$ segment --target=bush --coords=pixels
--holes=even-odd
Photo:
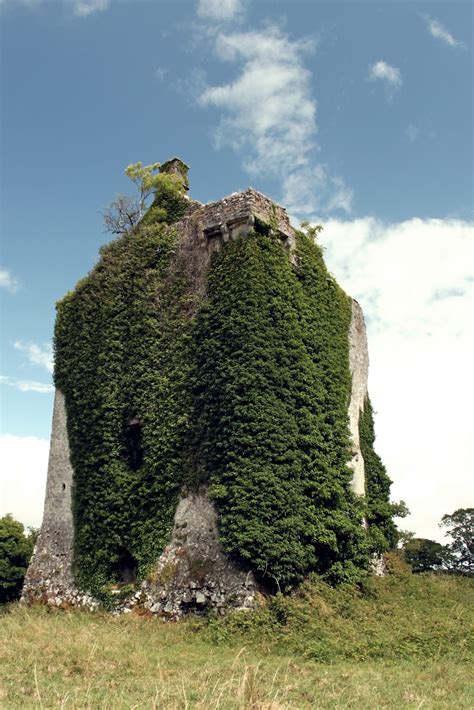
[[[33,535],[29,534],[25,535],[24,526],[9,514],[0,519],[0,604],[18,599],[21,593],[24,578],[34,546]]]

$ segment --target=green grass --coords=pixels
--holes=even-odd
[[[116,618],[99,613],[49,611],[43,607],[24,608],[12,604],[1,617],[0,707],[7,708],[240,708],[268,709],[295,708],[473,708],[474,700],[469,687],[469,639],[472,635],[473,580],[450,577],[408,576],[373,580],[364,594],[329,588],[318,583],[306,584],[302,591],[290,599],[279,599],[252,614],[235,614],[221,620],[190,620],[179,623],[162,623],[159,619],[130,614]]]

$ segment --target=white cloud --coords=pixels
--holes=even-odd
[[[42,3],[44,0],[0,0],[0,6],[6,6],[21,5],[29,7],[34,7]]]
[[[166,68],[161,67],[157,67],[155,71],[155,77],[158,81],[163,82],[168,71]]]
[[[237,65],[240,71],[234,80],[218,86],[207,86],[202,90],[199,101],[204,106],[212,106],[224,112],[215,134],[217,148],[228,144],[241,157],[244,169],[252,175],[263,175],[281,180],[285,203],[290,211],[296,211],[303,203],[308,211],[319,209],[350,209],[351,194],[340,178],[331,176],[326,165],[313,163],[310,152],[316,147],[315,138],[317,131],[316,115],[317,105],[311,94],[311,74],[302,61],[306,53],[314,48],[314,42],[306,40],[292,40],[275,26],[261,30],[217,34],[215,41],[215,52],[220,59]]]
[[[201,17],[213,21],[226,21],[234,19],[244,11],[244,2],[241,0],[199,0],[197,13]]]
[[[0,437],[1,483],[1,503],[0,516],[11,513],[15,519],[19,520],[26,526],[39,527],[41,523],[46,483],[49,444],[46,439],[30,436],[23,437],[5,434]]]
[[[353,191],[347,187],[341,178],[331,176],[326,165],[321,164],[310,167],[302,167],[282,178],[282,203],[288,207],[291,214],[296,214],[299,218],[317,215],[323,217],[337,210],[341,210],[348,214],[352,212],[353,196]]]
[[[384,82],[393,89],[397,89],[401,87],[402,83],[401,71],[396,67],[392,66],[384,61],[379,61],[369,66],[369,74],[368,76],[370,81],[375,81],[380,80]]]
[[[0,288],[4,288],[10,292],[15,293],[18,288],[18,283],[16,279],[12,276],[8,270],[4,269],[0,269]]]
[[[463,45],[461,42],[454,38],[452,34],[448,31],[446,27],[442,25],[439,21],[433,18],[428,15],[423,15],[428,30],[433,37],[440,40],[446,44],[451,47],[462,47]]]
[[[222,119],[217,136],[219,144],[228,144],[237,150],[247,148],[250,154],[245,162],[249,172],[283,171],[290,165],[307,164],[306,151],[314,146],[313,137],[316,130],[316,104],[310,96],[309,83],[310,72],[302,65],[301,54],[305,47],[303,43],[291,41],[276,28],[263,31],[223,34],[217,37],[216,52],[221,59],[242,64],[242,71],[236,80],[228,84],[206,88],[201,97],[201,103],[223,109],[227,115]]]
[[[416,141],[418,137],[420,131],[419,127],[416,126],[412,124],[409,124],[405,132],[408,138],[412,143]]]
[[[79,17],[86,17],[94,13],[99,11],[103,11],[109,8],[110,4],[110,0],[73,0],[72,5],[74,14]]]
[[[109,8],[111,0],[0,0],[0,6],[10,7],[15,6],[24,6],[34,8],[52,1],[57,3],[61,3],[71,8],[73,14],[78,17],[87,17],[98,11],[103,11]]]
[[[20,341],[15,341],[14,347],[25,354],[28,360],[31,364],[38,365],[52,374],[54,368],[53,363],[53,354],[51,344],[46,343],[40,346],[35,343],[24,343]]]
[[[325,245],[327,265],[348,293],[360,302],[364,310],[368,326],[370,365],[370,392],[376,411],[377,447],[394,482],[392,496],[406,501],[413,515],[400,523],[401,527],[414,530],[419,536],[444,540],[437,525],[442,515],[472,504],[474,497],[472,478],[474,455],[472,431],[472,403],[474,399],[474,334],[473,303],[474,225],[462,221],[413,219],[387,226],[371,217],[350,222],[328,221],[319,240]]]
[[[53,385],[30,380],[24,380],[3,375],[0,375],[0,384],[2,384],[13,387],[22,392],[26,392],[49,393],[54,391]]]

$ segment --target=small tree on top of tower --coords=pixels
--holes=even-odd
[[[126,168],[125,173],[136,186],[136,193],[132,197],[122,194],[118,194],[114,201],[102,212],[104,219],[104,228],[106,232],[119,235],[128,233],[147,215],[147,223],[170,221],[170,203],[181,203],[188,188],[187,175],[187,166],[176,158],[163,164],[155,163],[145,166],[140,162],[131,164]],[[150,206],[150,198],[154,199]]]

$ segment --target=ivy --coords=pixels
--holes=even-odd
[[[71,459],[75,474],[73,497],[75,524],[75,567],[78,584],[100,596],[110,584],[119,581],[120,566],[127,560],[133,560],[140,578],[144,577],[168,540],[184,474],[181,461],[187,424],[185,405],[189,324],[183,315],[182,301],[183,287],[178,275],[169,273],[177,235],[167,224],[140,228],[102,248],[101,260],[89,276],[59,303],[55,334],[56,384],[66,396]],[[130,431],[136,421],[142,440],[134,443],[141,448],[142,461],[137,471],[130,458]]]
[[[299,275],[295,274],[286,252],[272,234],[254,234],[224,245],[213,261],[209,277],[209,300],[198,317],[194,335],[196,348],[194,378],[195,418],[199,423],[198,442],[204,479],[210,482],[209,492],[218,504],[221,540],[227,553],[254,569],[263,581],[281,589],[293,586],[314,570],[335,581],[357,579],[367,565],[361,505],[350,490],[351,473],[347,466],[349,446],[347,410],[350,385],[347,336],[350,319],[350,302],[325,269],[320,249],[301,233],[298,239]]]
[[[185,199],[171,188],[158,195],[149,213],[135,229],[103,247],[98,265],[58,305],[55,335],[55,383],[65,393],[72,464],[74,468],[75,574],[78,585],[107,601],[112,585],[122,582],[121,593],[130,592],[122,570],[139,581],[146,577],[170,538],[175,509],[182,491],[206,486],[218,509],[220,538],[226,552],[241,565],[252,570],[270,589],[290,589],[313,571],[333,583],[359,580],[367,568],[369,548],[363,522],[365,503],[351,492],[350,443],[347,412],[351,386],[347,345],[352,303],[325,268],[322,251],[307,234],[297,233],[296,269],[269,224],[257,223],[258,232],[224,244],[211,260],[206,299],[190,309],[192,269],[184,269],[178,252],[179,228],[172,226],[186,208]],[[389,481],[380,473],[365,419],[361,429],[368,474],[368,520],[374,530],[370,544],[379,533],[388,536],[393,524],[384,516]]]
[[[393,521],[394,507],[389,500],[391,481],[387,474],[386,469],[381,459],[374,449],[375,436],[373,414],[373,409],[369,398],[367,397],[364,403],[364,408],[359,417],[359,431],[361,451],[364,459],[367,513],[368,533],[372,553],[380,554],[389,549],[396,547],[398,539],[397,528]]]

